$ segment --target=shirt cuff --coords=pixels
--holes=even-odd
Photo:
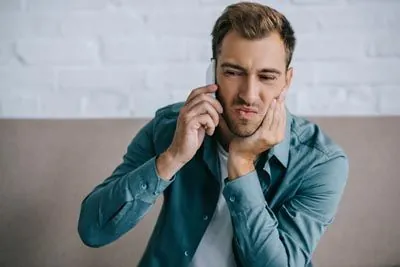
[[[160,177],[158,174],[156,166],[156,160],[158,156],[154,156],[149,160],[133,172],[132,175],[128,176],[128,184],[133,198],[141,200],[148,203],[154,203],[160,194],[175,180],[176,174],[168,181]]]
[[[256,170],[232,180],[225,179],[225,185],[223,190],[223,194],[226,200],[228,206],[231,211],[236,211],[238,212],[243,211],[257,207],[264,206],[267,204],[262,191],[258,176]]]

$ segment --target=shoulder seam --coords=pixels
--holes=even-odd
[[[311,145],[305,141],[302,140],[302,135],[299,134],[294,127],[291,127],[291,131],[297,139],[300,145],[306,146],[310,148],[315,149],[321,153],[327,161],[328,160],[329,160],[331,156],[335,156],[334,155],[339,153],[341,155],[346,156],[342,148],[335,143],[335,146],[338,148],[333,151],[329,151],[322,149],[320,145],[317,143],[316,143],[313,145]]]

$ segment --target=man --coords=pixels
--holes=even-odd
[[[348,175],[348,162],[345,153],[314,124],[291,114],[284,106],[284,96],[290,86],[293,70],[290,65],[295,43],[294,33],[287,19],[277,11],[261,4],[243,2],[228,6],[216,22],[212,32],[213,57],[216,61],[216,83],[195,89],[190,94],[185,102],[169,105],[158,110],[154,118],[141,129],[129,146],[122,162],[106,180],[95,188],[83,201],[78,226],[80,236],[85,244],[92,247],[99,247],[111,243],[134,227],[152,207],[158,197],[163,193],[164,203],[154,230],[139,266],[208,266],[297,266],[310,266],[312,255],[322,235],[334,218]]]

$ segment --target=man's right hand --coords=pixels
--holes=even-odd
[[[213,84],[205,87],[201,87],[193,90],[188,97],[184,105],[180,111],[178,118],[177,125],[172,143],[169,149],[176,158],[178,160],[183,163],[186,163],[191,160],[201,145],[204,139],[205,133],[212,136],[219,122],[219,113],[223,113],[223,109],[218,100],[211,96],[211,93],[215,93],[217,89],[217,85]]]
[[[214,132],[219,122],[219,113],[223,113],[223,109],[218,100],[211,96],[211,94],[216,92],[217,88],[217,85],[214,84],[198,88],[193,90],[188,97],[184,105],[181,109],[178,118],[175,132],[172,143],[165,153],[160,156],[160,160],[158,165],[158,169],[160,176],[168,180],[169,180],[178,169],[191,160],[201,145],[204,139],[206,133],[211,136]],[[169,169],[166,165],[170,165]]]

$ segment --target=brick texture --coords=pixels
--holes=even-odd
[[[164,0],[135,1],[131,0],[21,0],[17,1],[5,0],[0,2],[0,117],[34,118],[137,117],[152,117],[159,106],[178,101],[184,101],[192,89],[204,85],[206,68],[211,56],[211,30],[214,22],[225,6],[236,1],[222,0],[170,0],[167,5]],[[293,60],[294,76],[287,103],[290,110],[297,115],[350,116],[367,116],[400,115],[400,37],[400,1],[348,0],[296,0],[284,1],[261,1],[283,12],[294,26],[298,41]]]

